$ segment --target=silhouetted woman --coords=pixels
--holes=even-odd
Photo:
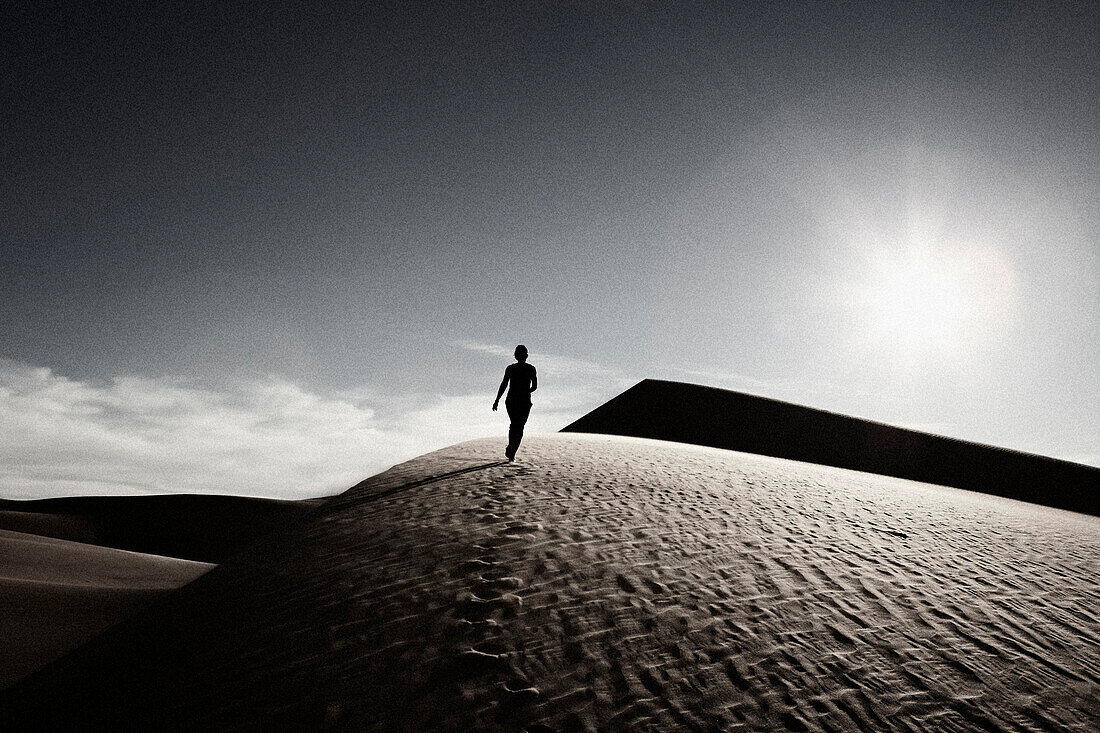
[[[506,399],[506,407],[510,420],[509,443],[506,449],[506,457],[513,462],[523,435],[523,430],[532,406],[530,394],[537,389],[537,376],[535,366],[526,363],[528,352],[524,345],[517,345],[514,354],[517,361],[507,367],[492,408],[497,411],[500,398],[508,387],[508,395]]]

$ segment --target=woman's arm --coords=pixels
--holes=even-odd
[[[501,383],[495,400],[492,406],[492,410],[494,411],[498,410],[498,408],[500,397],[505,393],[510,376],[510,368],[506,368],[505,374]]]

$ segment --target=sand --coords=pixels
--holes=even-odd
[[[418,458],[370,479],[329,502],[305,524],[236,558],[0,696],[0,714],[46,727],[78,723],[85,729],[586,730],[1096,730],[1100,723],[1100,519],[960,490],[768,457],[636,438],[564,434],[526,439],[517,464],[500,463],[503,440],[469,442]]]
[[[9,685],[97,635],[109,626],[163,594],[191,581],[211,569],[214,565],[125,551],[0,529],[0,688]]]

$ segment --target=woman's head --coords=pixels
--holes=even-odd
[[[527,347],[521,344],[516,347],[515,350],[514,355],[517,360],[518,361],[522,362],[526,360],[528,356],[528,352]]]

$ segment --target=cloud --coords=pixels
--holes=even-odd
[[[177,377],[121,376],[102,383],[71,379],[46,368],[0,359],[0,470],[0,496],[16,499],[69,495],[203,492],[293,498],[332,495],[393,464],[454,443],[480,437],[507,435],[506,411],[491,412],[491,394],[388,394],[370,384],[342,391],[314,391],[275,376],[210,387]],[[582,375],[577,381],[555,377],[549,389],[540,389],[528,427],[530,433],[556,431],[613,394],[618,385],[608,370],[562,358],[549,358],[539,363],[540,373]]]
[[[16,499],[68,494],[175,492],[210,492],[295,497],[313,496],[340,490],[389,463],[416,454],[415,436],[382,428],[370,407],[313,393],[277,378],[239,383],[223,389],[201,388],[173,378],[120,377],[101,385],[69,379],[44,368],[0,361],[0,432],[7,436],[0,448],[0,495]]]

